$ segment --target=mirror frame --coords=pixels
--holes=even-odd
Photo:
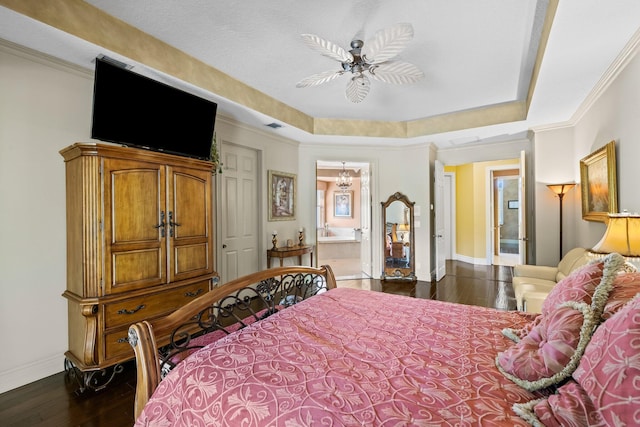
[[[382,266],[382,271],[381,280],[401,280],[416,281],[415,270],[415,249],[414,226],[414,206],[415,202],[411,202],[406,195],[396,192],[388,198],[385,202],[381,202],[382,210]],[[407,267],[387,266],[387,258],[385,252],[387,232],[387,208],[394,202],[401,202],[408,209],[409,233],[409,261]]]

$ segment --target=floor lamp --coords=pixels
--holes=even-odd
[[[565,194],[573,188],[577,184],[573,183],[565,183],[563,184],[548,184],[547,187],[556,194],[559,198],[559,204],[560,202],[559,211],[559,257],[561,260],[563,255],[562,248],[562,243],[563,239],[562,235],[563,225],[563,198]]]

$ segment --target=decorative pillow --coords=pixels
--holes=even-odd
[[[561,304],[568,301],[584,302],[588,304],[591,304],[594,291],[601,281],[605,263],[604,259],[590,263],[575,270],[568,276],[557,283],[552,289],[545,299],[540,312],[544,315],[548,314]]]
[[[604,266],[604,259],[600,259],[580,267],[574,270],[566,277],[558,282],[553,288],[545,300],[542,307],[542,315],[547,314],[555,307],[565,302],[570,301],[584,302],[590,305],[593,293],[600,282],[603,274]],[[524,327],[516,330],[509,328],[505,328],[502,332],[504,336],[517,343],[524,337],[529,334],[534,327],[543,319],[539,316]]]
[[[513,409],[519,416],[532,425],[538,427],[593,426],[603,426],[602,422],[590,399],[586,395],[585,391],[573,380],[571,379],[559,389],[559,393],[548,397],[524,403],[513,405]]]
[[[572,302],[565,302],[551,314],[544,316],[528,335],[523,338],[514,346],[499,354],[496,359],[496,364],[499,370],[508,378],[525,389],[532,391],[541,389],[557,383],[570,376],[577,366],[595,323],[592,308],[584,303]]]
[[[517,343],[524,337],[526,337],[540,322],[543,318],[542,314],[538,314],[534,319],[523,327],[519,329],[505,328],[502,331],[503,336]]]
[[[550,294],[543,306],[542,314],[535,321],[528,334],[522,338],[512,347],[496,356],[496,366],[508,378],[529,391],[534,391],[556,384],[570,376],[576,368],[596,326],[601,322],[601,316],[619,270],[624,263],[624,258],[618,254],[610,254],[602,260],[585,266],[558,283],[556,287],[560,286],[559,290]],[[593,285],[594,278],[598,278],[598,285]],[[550,296],[553,300],[547,304]]]
[[[636,272],[619,274],[614,280],[613,289],[609,295],[608,299],[603,312],[603,319],[607,319],[619,310],[637,294],[640,292],[640,273]]]
[[[535,426],[577,425],[601,426],[620,425],[638,425],[640,420],[640,353],[638,349],[640,341],[640,296],[636,296],[596,330],[571,380],[559,388],[557,393],[547,398],[514,405],[514,411],[524,419]]]

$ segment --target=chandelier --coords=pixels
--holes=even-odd
[[[352,185],[352,181],[353,179],[345,168],[345,162],[342,162],[342,169],[343,170],[338,173],[338,177],[336,179],[336,185],[340,188],[342,192],[346,192]]]

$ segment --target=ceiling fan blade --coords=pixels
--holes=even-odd
[[[301,36],[305,44],[312,49],[315,50],[323,55],[341,62],[349,62],[353,61],[353,56],[344,49],[337,45],[316,35],[310,34],[302,34]]]
[[[407,46],[408,42],[412,40],[414,32],[411,24],[405,23],[401,23],[376,32],[371,40],[364,43],[362,53],[368,63],[375,64],[379,64],[393,58]]]
[[[324,72],[318,73],[305,78],[298,82],[296,85],[297,88],[302,88],[306,87],[319,85],[325,83],[334,79],[341,76],[345,72],[342,70],[337,71],[333,70],[329,70]]]
[[[399,84],[405,84],[414,83],[424,78],[424,74],[416,65],[406,62],[387,62],[370,68],[371,78],[388,83]]]
[[[358,74],[350,79],[346,89],[346,95],[347,99],[354,103],[359,103],[366,97],[369,92],[370,88],[370,80],[366,76],[362,74]]]

